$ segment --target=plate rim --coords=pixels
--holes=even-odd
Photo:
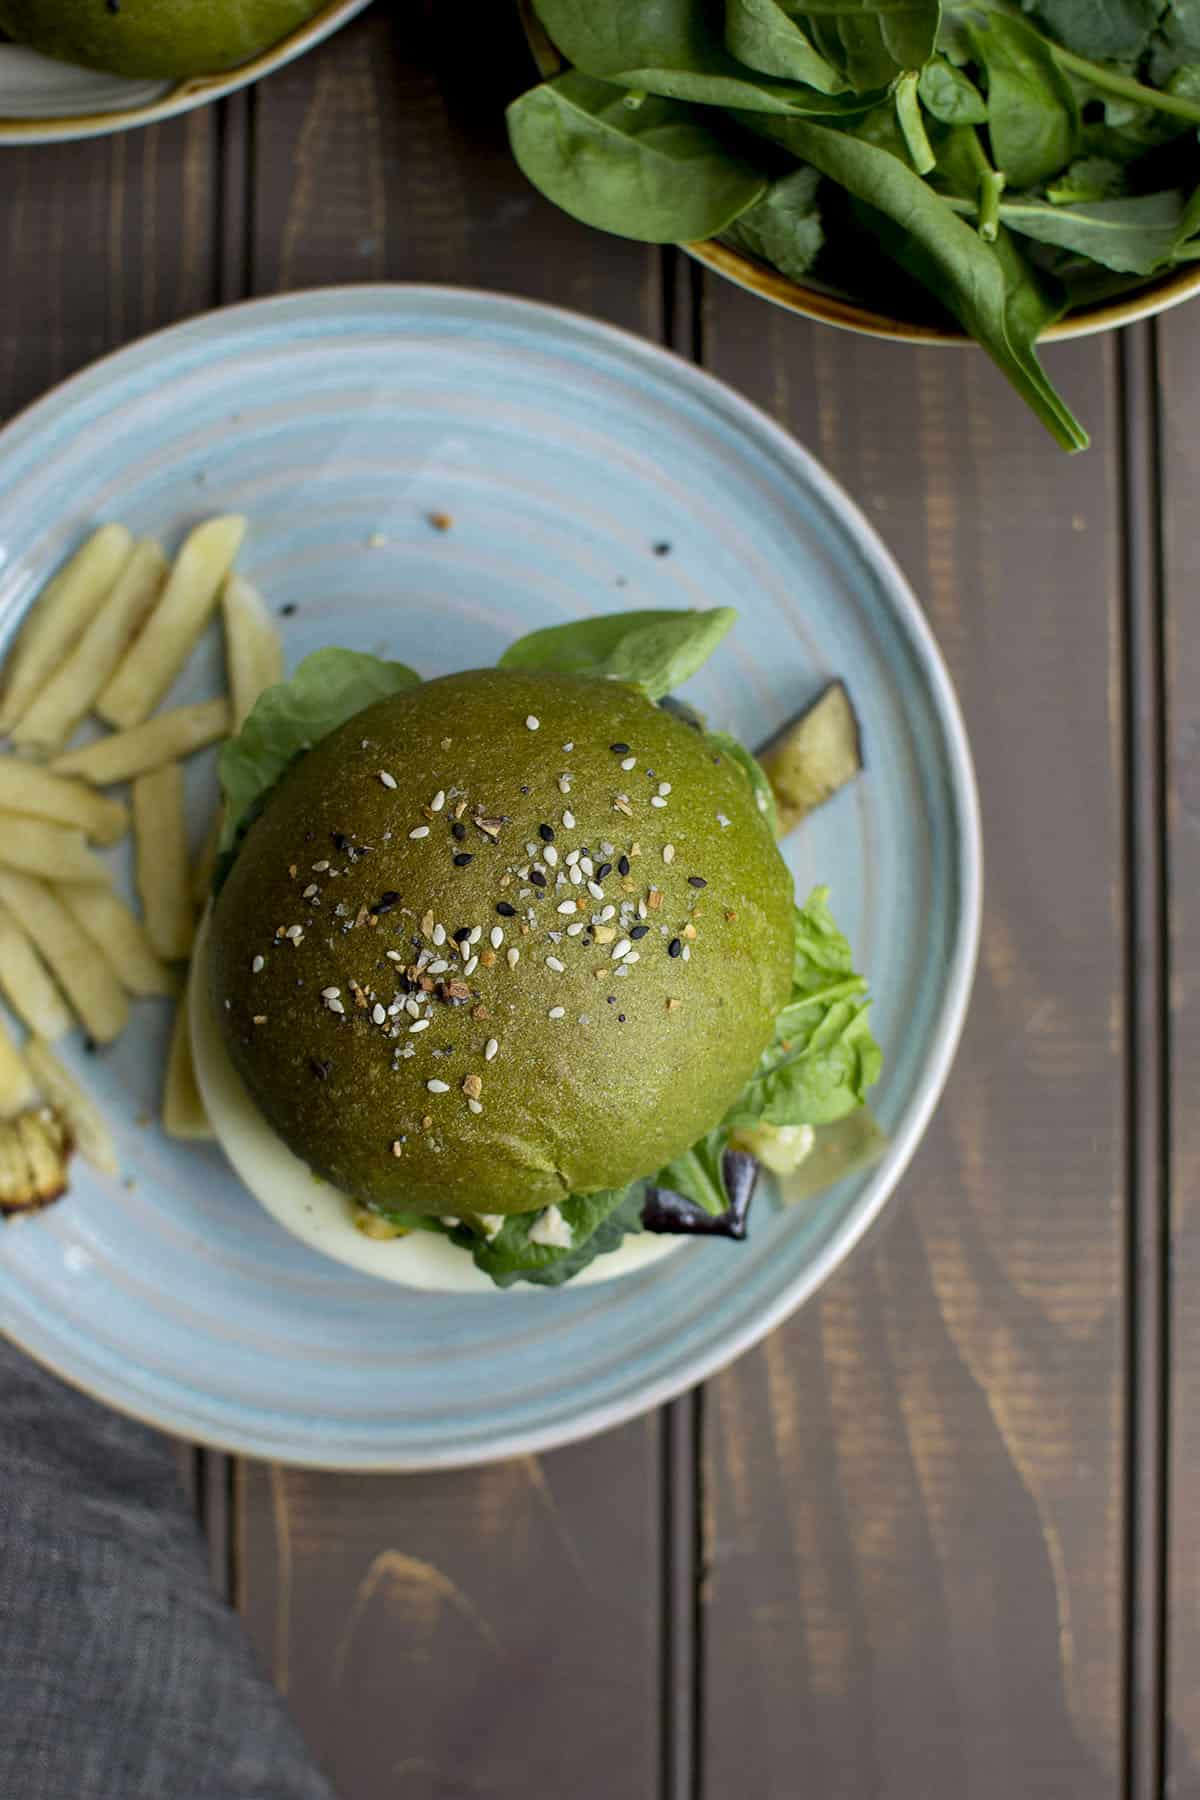
[[[168,120],[235,93],[292,62],[327,39],[369,5],[372,0],[330,0],[320,13],[273,45],[233,69],[209,76],[196,76],[169,84],[168,91],[159,98],[101,113],[57,114],[28,120],[0,111],[0,147],[88,141]]]
[[[386,282],[313,287],[216,307],[141,336],[95,359],[26,405],[0,427],[0,469],[14,442],[107,376],[112,366],[178,340],[289,313],[336,320],[347,301],[385,308],[399,298],[450,307],[466,299],[532,323],[542,320],[610,345],[627,359],[670,368],[675,379],[733,417],[744,430],[765,440],[784,463],[798,463],[820,504],[835,516],[877,577],[921,667],[948,752],[946,768],[959,830],[952,864],[958,891],[958,916],[943,998],[934,1025],[934,1047],[905,1120],[867,1183],[861,1200],[805,1269],[760,1313],[686,1365],[643,1384],[632,1405],[627,1395],[587,1406],[568,1420],[503,1433],[481,1448],[427,1447],[417,1456],[383,1451],[363,1462],[360,1450],[340,1455],[335,1444],[298,1447],[291,1451],[255,1429],[228,1435],[202,1429],[182,1411],[146,1412],[111,1390],[102,1372],[92,1386],[79,1371],[63,1368],[44,1347],[32,1348],[5,1329],[6,1339],[67,1384],[147,1426],[221,1452],[290,1466],[354,1473],[390,1474],[475,1467],[583,1441],[647,1414],[721,1372],[798,1310],[855,1250],[896,1192],[943,1093],[961,1039],[978,957],[982,916],[983,843],[978,790],[966,727],[948,668],[915,591],[881,536],[855,500],[794,435],[730,384],[666,346],[579,311],[485,288],[449,284]]]

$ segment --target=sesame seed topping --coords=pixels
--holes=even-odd
[[[568,867],[573,867],[580,861],[581,855],[581,851],[577,848],[568,853],[565,860]]]
[[[493,948],[496,949],[500,948],[504,940],[504,932],[502,928],[498,926],[494,926],[491,930],[490,935],[490,941]]]
[[[458,820],[454,820],[451,825],[451,832],[454,839],[460,842],[464,841],[466,836],[466,827]]]
[[[494,1059],[499,1049],[499,1044],[497,1039],[492,1037],[486,1043],[484,1052],[485,1060],[490,1061]]]
[[[691,954],[690,945],[684,944],[682,952],[682,957],[685,962],[689,961]]]
[[[509,902],[504,901],[497,903],[495,910],[501,917],[512,918],[516,916],[516,910]]]
[[[671,939],[668,945],[668,954],[673,958],[679,957],[683,951],[683,945],[680,938],[676,937]]]
[[[469,977],[475,970],[478,965],[479,959],[477,955],[473,955],[466,964],[463,971],[464,975]]]
[[[481,1114],[484,1110],[481,1101],[476,1098],[468,1096],[467,1101],[467,1105],[470,1111],[476,1115]]]
[[[515,946],[511,946],[506,953],[506,959],[510,968],[515,968],[519,962],[520,956],[520,950]]]
[[[620,765],[623,771],[631,771],[636,765],[636,757],[631,755],[622,759]]]
[[[624,878],[630,874],[631,866],[628,856],[623,854],[619,859],[617,864],[618,872]]]
[[[559,859],[558,851],[553,844],[548,844],[545,849],[544,854],[544,859],[549,866],[553,868],[557,866]]]
[[[575,885],[581,885],[584,880],[583,870],[581,864],[577,862],[570,867],[569,875],[571,883]]]
[[[650,929],[649,925],[643,924],[638,924],[630,929],[629,936],[635,941],[639,941],[647,935]]]
[[[430,1020],[426,1018],[418,1018],[408,1028],[410,1034],[415,1034],[423,1032],[429,1028],[430,1024]]]
[[[403,954],[395,950],[389,950],[385,952],[387,959],[397,964],[402,964],[405,960]]]
[[[585,925],[583,921],[577,921],[566,928],[566,936],[573,937],[580,935],[585,930]]]
[[[327,1007],[330,1012],[340,1015],[344,1014],[345,1010],[343,1002],[339,999],[331,999],[326,1002]]]
[[[613,866],[611,862],[605,862],[601,863],[595,870],[595,879],[602,881],[612,872]]]
[[[611,903],[605,905],[600,914],[600,918],[602,922],[606,922],[616,916],[616,907]]]
[[[611,752],[619,756],[627,754],[630,749],[629,743],[619,742],[615,742],[609,745]]]
[[[561,793],[565,795],[570,793],[571,789],[571,776],[565,772],[558,777],[558,785]]]
[[[323,873],[329,870],[330,864],[327,859],[322,859],[310,865],[314,873]]]
[[[540,888],[545,888],[547,884],[547,877],[539,870],[531,868],[528,878],[533,885]]]
[[[465,852],[455,853],[452,860],[455,867],[465,867],[471,863],[474,859],[473,853]]]
[[[565,1016],[565,1008],[561,1006],[549,1008],[548,1015],[549,1019],[558,1019]]]
[[[298,942],[303,937],[303,927],[297,924],[293,924],[286,929],[285,936],[294,942]]]
[[[397,786],[396,778],[386,770],[382,770],[378,772],[378,779],[385,787],[391,790],[395,790]]]
[[[663,846],[662,855],[662,859],[665,864],[669,864],[673,862],[675,857],[675,846],[669,843]]]
[[[445,926],[440,923],[435,923],[432,928],[431,935],[433,943],[438,946],[444,945],[447,935]]]
[[[427,966],[428,974],[435,975],[443,973],[451,966],[446,959],[440,958],[430,962]]]
[[[381,1025],[385,1023],[387,1016],[386,1008],[381,1004],[377,1002],[373,1007],[372,1012],[372,1022],[377,1025]]]
[[[651,806],[658,808],[665,808],[668,802],[660,795],[656,795],[651,796]]]
[[[569,809],[563,811],[562,818],[563,827],[569,830],[574,829],[576,822],[574,814]]]
[[[449,1091],[449,1084],[438,1079],[434,1078],[427,1081],[426,1086],[429,1092],[437,1094],[445,1093]]]
[[[252,973],[256,974],[262,971],[265,965],[265,959],[261,954],[255,956],[251,965]]]
[[[310,883],[303,891],[302,898],[309,899],[317,895],[320,891],[317,883]]]
[[[428,837],[430,829],[428,825],[421,825],[411,830],[408,835],[410,839],[416,840]]]
[[[439,789],[430,802],[430,810],[434,812],[439,812],[444,808],[446,797],[444,790]]]
[[[561,915],[573,915],[576,911],[576,903],[572,900],[568,900],[559,904],[556,910]]]
[[[623,968],[636,963],[640,960],[640,953],[633,948],[624,959],[622,966]]]
[[[547,823],[541,823],[538,827],[538,834],[544,843],[550,844],[554,841],[555,834],[553,828]]]
[[[589,894],[595,899],[599,901],[603,901],[605,896],[603,887],[596,880],[589,880],[587,886]]]
[[[707,886],[707,882],[705,878],[697,875],[688,876],[688,884],[695,889],[702,889]]]
[[[551,956],[547,956],[545,960],[546,966],[554,972],[564,972],[565,966],[557,957]]]
[[[629,954],[632,948],[631,940],[627,937],[622,937],[614,946],[611,952],[612,960],[621,960]]]
[[[526,717],[525,722],[526,728],[531,731],[537,731],[540,726],[540,720],[534,715],[531,714]]]

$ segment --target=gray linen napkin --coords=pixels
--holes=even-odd
[[[256,1666],[236,1616],[211,1589],[204,1549],[163,1439],[62,1385],[11,1347],[0,1343],[0,1795],[6,1800],[334,1800],[276,1695]]]

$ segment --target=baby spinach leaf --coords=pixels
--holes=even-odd
[[[1167,192],[1086,203],[1053,205],[1024,199],[1000,202],[1000,219],[1010,230],[1043,243],[1072,250],[1103,266],[1119,272],[1149,275],[1169,264],[1179,239],[1184,217],[1184,196],[1176,190]]]
[[[531,1243],[528,1237],[540,1213],[510,1215],[495,1237],[487,1242],[465,1227],[453,1228],[449,1234],[455,1243],[473,1253],[475,1263],[500,1288],[508,1288],[520,1280],[543,1286],[561,1286],[602,1254],[617,1248],[627,1233],[639,1231],[642,1196],[640,1184],[629,1188],[568,1197],[558,1207],[573,1236],[567,1248]]]
[[[715,1216],[725,1211],[729,1204],[729,1196],[725,1184],[722,1163],[729,1140],[729,1129],[724,1123],[661,1169],[654,1178],[653,1185],[674,1192],[694,1201],[708,1213]]]
[[[706,106],[738,108],[774,115],[856,116],[879,98],[851,92],[829,94],[798,82],[784,82],[754,72],[729,54],[708,4],[689,0],[537,0],[538,17],[558,49],[580,71],[630,89]]]
[[[1039,326],[1054,311],[1008,246],[1002,255],[955,213],[945,198],[890,153],[853,136],[805,121],[765,121],[758,119],[758,130],[817,168],[872,210],[876,235],[886,252],[944,303],[964,327],[986,349],[1064,448],[1075,450],[1086,447],[1088,437],[1053,388],[1037,360],[1034,347]]]
[[[679,242],[719,234],[766,190],[767,179],[712,126],[678,103],[649,96],[633,107],[623,89],[570,71],[520,96],[507,110],[509,138],[516,161],[530,182],[564,211],[592,226],[646,242]]]
[[[1039,0],[1033,11],[1052,36],[1070,49],[1093,59],[1136,62],[1145,54],[1158,21],[1162,0]]]
[[[296,759],[347,720],[379,700],[421,684],[421,677],[405,665],[345,649],[325,648],[303,659],[289,679],[264,690],[237,735],[224,744],[217,764],[225,807],[221,852],[230,853],[276,783]]]
[[[821,52],[856,90],[886,86],[903,72],[919,72],[932,55],[937,37],[940,14],[939,0],[814,0],[797,9],[797,17]]]
[[[576,673],[622,680],[640,688],[650,698],[656,701],[684,683],[707,661],[737,619],[733,608],[722,607],[703,611],[643,611],[603,615],[538,630],[514,642],[499,659],[499,667]]]
[[[1058,172],[1073,158],[1079,148],[1080,118],[1076,97],[1042,37],[1019,19],[993,13],[967,22],[975,55],[986,71],[989,130],[994,162],[1012,187],[1035,187]]]
[[[845,91],[849,84],[846,78],[819,53],[796,19],[780,0],[726,0],[725,44],[732,57],[751,68],[789,81],[805,83],[828,95]]]
[[[921,72],[918,85],[919,96],[924,106],[934,118],[948,125],[975,124],[986,122],[988,115],[987,103],[978,89],[963,70],[939,56],[929,61]]]
[[[1110,158],[1091,156],[1077,160],[1046,187],[1046,197],[1054,205],[1065,205],[1094,202],[1118,197],[1128,190],[1128,177],[1122,164]]]
[[[777,835],[777,804],[768,778],[758,759],[733,735],[721,732],[709,732],[706,739],[716,753],[726,756],[740,767],[752,790],[758,811],[765,817],[774,835]]]
[[[810,271],[825,240],[816,199],[820,178],[816,170],[803,166],[774,182],[764,196],[738,218],[724,235],[728,243],[768,264],[793,280],[800,280]]]

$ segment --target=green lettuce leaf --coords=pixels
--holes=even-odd
[[[707,661],[737,619],[733,608],[722,607],[704,611],[647,611],[607,614],[542,629],[517,640],[500,656],[499,667],[584,674],[621,680],[640,688],[651,700],[658,700],[688,679]]]
[[[529,1242],[529,1233],[540,1213],[512,1215],[490,1242],[484,1242],[466,1226],[450,1231],[453,1242],[472,1252],[476,1266],[489,1276],[497,1287],[507,1288],[522,1280],[541,1286],[561,1286],[602,1254],[615,1250],[628,1233],[639,1231],[643,1194],[641,1183],[626,1189],[571,1196],[560,1204],[560,1211],[572,1229],[572,1245],[564,1249]]]
[[[317,651],[301,662],[290,679],[271,687],[261,695],[238,734],[224,745],[219,760],[219,775],[225,810],[220,848],[226,873],[229,859],[270,792],[294,761],[340,725],[378,700],[419,685],[421,678],[404,664],[345,649],[329,648]]]
[[[758,809],[767,820],[774,834],[778,836],[777,807],[773,790],[762,766],[754,755],[732,735],[721,732],[708,732],[707,738],[719,751],[738,764],[750,784]]]
[[[730,1203],[723,1176],[722,1159],[729,1146],[730,1128],[723,1123],[661,1169],[653,1179],[652,1185],[678,1193],[694,1201],[715,1216],[725,1211]]]

